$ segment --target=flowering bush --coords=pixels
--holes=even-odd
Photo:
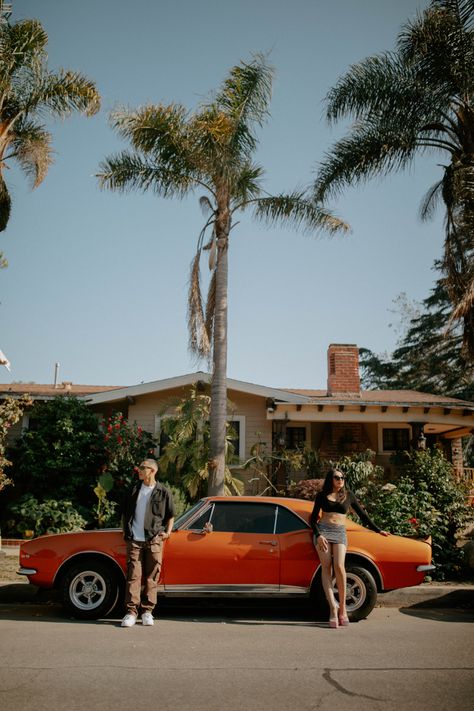
[[[13,482],[5,472],[6,468],[11,466],[11,462],[6,458],[6,444],[8,432],[11,427],[20,421],[24,411],[27,407],[31,406],[32,402],[29,396],[25,395],[19,399],[8,397],[0,404],[0,491]]]
[[[295,498],[300,498],[313,501],[318,493],[322,490],[324,479],[305,479],[307,480],[302,480],[296,483],[292,483],[288,489],[288,496]]]
[[[104,452],[104,464],[102,468],[102,474],[108,473],[112,478],[112,485],[104,487],[114,500],[120,500],[123,491],[129,487],[136,476],[136,467],[143,459],[154,456],[156,443],[152,435],[134,423],[129,423],[119,411],[101,422],[102,436]]]
[[[433,576],[441,580],[460,573],[463,553],[456,545],[456,535],[473,517],[472,507],[467,505],[467,488],[454,478],[452,466],[438,448],[423,451],[404,452],[395,456],[393,460],[398,472],[398,477],[388,484],[384,482],[382,469],[373,465],[370,460],[370,453],[342,459],[337,465],[347,474],[349,486],[365,506],[370,515],[380,528],[399,535],[424,538],[432,535],[433,562],[437,566]]]

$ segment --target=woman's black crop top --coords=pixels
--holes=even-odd
[[[365,525],[370,529],[378,533],[382,530],[373,522],[352,492],[347,491],[347,495],[344,501],[332,501],[320,491],[316,496],[312,513],[310,519],[310,524],[316,536],[320,535],[317,523],[320,511],[325,512],[347,514],[350,508],[354,510]]]

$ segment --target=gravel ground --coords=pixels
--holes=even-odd
[[[18,570],[19,565],[18,558],[18,554],[12,555],[11,554],[5,555],[0,555],[0,581],[4,581],[21,582],[21,578],[17,575],[16,571]]]

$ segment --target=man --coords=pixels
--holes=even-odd
[[[152,613],[157,601],[157,586],[160,576],[163,551],[163,543],[171,534],[174,521],[174,506],[171,492],[163,485],[156,481],[158,465],[154,459],[145,459],[138,468],[139,481],[134,484],[124,503],[123,512],[123,523],[124,537],[127,542],[127,574],[126,597],[126,614],[121,623],[121,627],[131,627],[135,624],[140,608],[142,612],[142,625],[149,626],[154,624]],[[142,573],[145,580],[143,595],[141,595]]]

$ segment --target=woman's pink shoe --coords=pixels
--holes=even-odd
[[[347,615],[340,615],[338,618],[339,625],[342,627],[344,627],[349,626],[350,622],[349,619]]]
[[[332,629],[337,629],[339,625],[338,624],[338,618],[336,617],[334,617],[329,619],[329,627]]]

